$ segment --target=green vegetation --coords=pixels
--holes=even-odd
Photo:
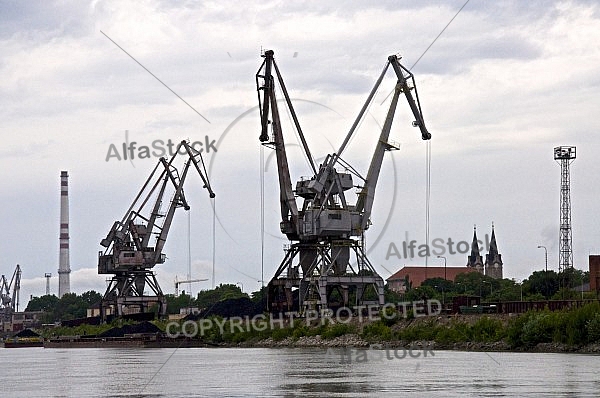
[[[225,321],[222,334],[218,327],[214,326],[206,330],[204,336],[196,337],[205,342],[215,344],[223,343],[232,344],[258,342],[270,338],[276,342],[289,338],[293,341],[306,337],[319,335],[326,340],[349,334],[356,334],[366,341],[372,343],[401,341],[405,342],[422,341],[434,341],[441,344],[465,343],[469,342],[484,343],[504,342],[512,349],[530,349],[540,343],[559,343],[575,348],[587,344],[600,342],[600,303],[594,302],[579,308],[554,312],[546,310],[528,312],[510,320],[491,315],[476,316],[469,318],[462,317],[458,319],[433,317],[417,318],[413,321],[381,319],[377,321],[359,324],[326,323],[309,326],[299,319],[283,327],[278,326],[261,328],[245,327],[231,327],[230,321]],[[223,323],[222,318],[208,318]]]
[[[84,324],[74,327],[67,327],[63,326],[50,328],[43,328],[41,331],[41,335],[45,338],[49,338],[59,336],[96,336],[114,327],[121,327],[127,324],[132,324],[135,322],[118,319],[109,324],[93,325]],[[157,324],[158,328],[164,329],[161,325]]]
[[[506,336],[506,331],[501,321],[488,316],[481,316],[472,324],[462,321],[452,320],[448,325],[439,324],[435,320],[431,320],[399,330],[396,335],[399,340],[410,341],[423,340],[434,341],[445,344],[465,342],[477,342],[486,343],[500,341]]]
[[[208,344],[250,344],[270,339],[276,342],[286,340],[297,341],[301,338],[319,336],[326,341],[345,335],[353,334],[370,343],[426,341],[434,341],[443,345],[472,342],[481,343],[491,343],[502,342],[513,350],[530,349],[541,343],[563,344],[569,347],[577,347],[592,343],[600,343],[600,303],[594,302],[582,307],[553,312],[547,310],[531,311],[516,317],[478,315],[456,317],[416,317],[408,307],[405,317],[393,308],[385,308],[378,321],[362,323],[325,322],[308,325],[301,319],[285,320],[283,328],[279,320],[270,325],[267,316],[262,326],[239,320],[227,320],[214,316],[202,321],[213,321],[213,327],[206,328],[203,335],[194,337]],[[543,300],[547,297],[554,299],[581,299],[581,292],[572,288],[589,280],[588,274],[577,270],[569,270],[564,273],[537,271],[520,284],[508,279],[496,280],[475,272],[458,275],[455,281],[447,281],[442,278],[427,279],[420,287],[410,289],[403,295],[385,289],[386,302],[395,303],[428,299],[436,299],[449,303],[457,295],[481,295],[484,302],[525,300]],[[66,294],[60,299],[53,295],[31,298],[26,311],[43,311],[47,314],[42,318],[44,323],[86,317],[86,310],[101,299],[101,295],[93,290],[82,294]],[[246,302],[264,303],[267,288],[252,293],[250,297],[235,284],[222,284],[213,289],[200,291],[194,299],[184,292],[180,296],[166,295],[168,314],[175,314],[185,307],[210,308],[225,300],[245,298]],[[63,327],[43,330],[44,337],[63,335],[97,335],[115,326],[122,327],[124,320],[116,320],[110,325]],[[167,320],[153,322],[162,330],[166,330]],[[594,293],[585,293],[584,298],[596,298]],[[412,284],[407,280],[407,287]]]
[[[88,309],[101,300],[102,295],[95,291],[89,291],[79,295],[72,293],[65,294],[60,300],[56,295],[47,295],[31,298],[25,311],[44,311],[45,313],[41,318],[43,323],[52,323],[86,317]],[[229,284],[221,284],[214,289],[201,291],[197,294],[197,298],[193,298],[183,292],[178,296],[170,294],[165,295],[167,302],[167,314],[178,314],[181,308],[190,307],[206,308],[211,306],[220,301],[233,298],[248,297],[248,295],[242,292],[237,285]],[[263,300],[264,292],[265,291],[262,290],[252,293],[252,301],[259,302]]]
[[[600,343],[600,303],[592,302],[582,307],[553,312],[548,310],[530,311],[513,318],[497,315],[414,317],[410,319],[396,316],[391,319],[382,316],[380,320],[363,323],[352,322],[346,323],[313,320],[312,324],[307,325],[304,319],[286,319],[282,322],[276,319],[270,322],[268,316],[258,320],[225,319],[215,316],[204,319],[198,322],[209,322],[211,326],[203,329],[198,324],[192,325],[188,323],[188,332],[198,332],[194,338],[209,344],[247,344],[258,343],[268,339],[278,342],[288,339],[293,343],[304,337],[320,336],[324,340],[330,340],[341,336],[353,334],[370,343],[432,341],[442,345],[451,345],[455,343],[491,343],[502,342],[508,348],[518,350],[529,350],[541,343],[563,344],[574,349],[591,343]],[[99,334],[113,327],[120,327],[132,321],[115,320],[110,324],[93,326],[85,325],[44,329],[42,333],[44,337],[67,335],[91,336]],[[167,320],[153,322],[161,330],[167,330]],[[395,314],[394,308],[385,308],[385,315],[389,317]]]
[[[60,299],[54,295],[46,295],[39,297],[33,297],[29,302],[26,311],[43,311],[46,313],[42,318],[43,323],[52,323],[63,320],[68,320],[86,317],[88,308],[99,302],[102,296],[98,293],[94,291],[89,291],[79,295],[72,293],[64,294]]]
[[[595,302],[576,309],[553,312],[547,310],[541,311],[531,311],[512,321],[508,327],[508,343],[515,348],[520,347],[529,348],[541,343],[559,343],[571,346],[578,346],[593,343],[600,342],[600,304]]]
[[[181,308],[191,307],[204,308],[209,308],[217,302],[229,299],[235,299],[243,297],[248,297],[248,295],[242,292],[239,286],[232,284],[221,284],[214,289],[206,290],[202,290],[198,293],[196,298],[193,298],[184,291],[178,296],[170,294],[165,295],[167,302],[167,314],[178,314]],[[258,302],[263,299],[264,292],[261,290],[252,293],[251,301]]]
[[[405,294],[397,294],[390,291],[386,292],[386,302],[410,301],[436,299],[442,302],[450,303],[455,296],[463,295],[481,296],[483,302],[530,301],[539,301],[548,299],[559,300],[571,300],[582,299],[582,293],[578,288],[583,284],[589,282],[589,272],[575,269],[567,269],[566,271],[558,273],[554,271],[535,271],[526,279],[520,283],[510,279],[496,279],[474,272],[459,274],[454,281],[446,280],[442,278],[431,278],[424,281],[419,287],[413,288],[411,281],[407,279],[404,284],[409,287]],[[583,292],[583,299],[593,299],[598,298],[595,292]]]
[[[553,312],[548,310],[538,311],[530,311],[504,323],[496,317],[490,316],[481,316],[473,324],[453,320],[445,325],[433,319],[426,319],[422,322],[398,330],[394,335],[395,339],[407,341],[427,340],[445,344],[465,342],[477,342],[488,343],[504,341],[513,349],[529,349],[540,343],[551,343],[564,344],[574,347],[600,342],[600,305],[597,301],[578,308]],[[385,337],[389,335],[389,331],[383,328],[383,324],[374,323],[363,329],[363,337]]]
[[[214,289],[210,290],[201,290],[197,295],[197,297],[193,304],[194,306],[202,308],[208,307],[214,304],[219,301],[238,298],[243,297],[248,297],[248,295],[242,292],[238,286],[234,284],[221,284]]]

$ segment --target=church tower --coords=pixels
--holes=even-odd
[[[497,279],[502,279],[503,275],[503,263],[500,255],[498,251],[493,222],[492,224],[492,232],[490,244],[489,252],[486,256],[485,267],[485,275]]]
[[[475,268],[478,272],[483,273],[484,271],[484,265],[482,256],[480,254],[478,241],[476,233],[476,226],[474,226],[474,232],[472,245],[471,249],[471,253],[468,257],[468,262],[465,266]]]

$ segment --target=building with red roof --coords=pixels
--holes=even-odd
[[[412,288],[419,287],[426,279],[435,278],[442,278],[446,277],[447,280],[454,281],[457,275],[470,272],[479,272],[476,268],[470,267],[466,267],[420,266],[405,266],[387,279],[388,287],[393,291],[399,293],[404,293],[406,290],[406,284],[407,278]]]

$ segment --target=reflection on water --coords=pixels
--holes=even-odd
[[[591,355],[511,353],[478,353],[443,351],[435,351],[435,356],[374,361],[359,363],[340,363],[339,357],[328,357],[324,349],[255,349],[233,348],[155,349],[60,349],[23,348],[19,349],[0,349],[0,355],[4,365],[0,377],[2,396],[19,397],[211,397],[218,396],[287,397],[300,396],[305,397],[432,396],[455,397],[546,396],[598,396],[600,383],[597,379],[600,369],[600,357]]]

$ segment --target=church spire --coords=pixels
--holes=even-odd
[[[495,258],[497,255],[498,257],[498,249],[495,234],[494,225],[492,221],[492,231],[490,244],[489,255],[493,258]]]
[[[503,271],[503,263],[501,258],[501,254],[499,254],[495,234],[494,225],[492,221],[492,233],[490,243],[489,252],[486,256],[485,265],[485,275],[498,279],[502,279]]]
[[[476,225],[474,225],[474,232],[473,239],[471,247],[471,253],[468,257],[467,267],[476,268],[478,271],[483,273],[483,259],[480,253],[479,248],[479,244],[476,233]]]
[[[476,233],[476,225],[474,225],[474,230],[473,239],[471,247],[471,253],[470,258],[474,258],[478,256],[480,256],[478,241]]]

